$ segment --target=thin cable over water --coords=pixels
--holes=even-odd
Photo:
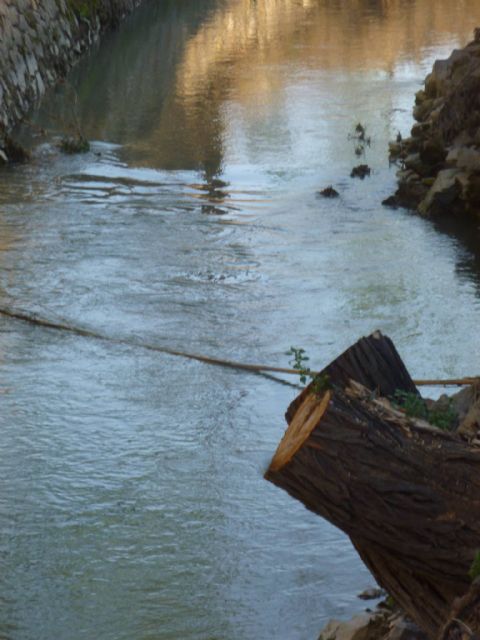
[[[40,317],[34,313],[28,313],[0,307],[0,315],[33,325],[53,330],[66,332],[83,337],[115,344],[139,348],[181,358],[194,360],[208,364],[245,371],[261,376],[281,384],[295,388],[302,389],[299,385],[277,377],[270,373],[277,373],[292,374],[299,375],[297,370],[279,367],[248,364],[215,358],[200,354],[191,353],[151,344],[132,339],[116,338],[91,330],[57,321],[51,321]]]
[[[83,337],[128,346],[140,348],[182,358],[194,360],[207,364],[246,371],[257,375],[261,375],[281,384],[302,388],[298,385],[269,374],[274,373],[281,373],[291,375],[299,375],[299,370],[260,364],[243,363],[170,348],[146,343],[131,339],[114,338],[95,331],[68,324],[46,320],[33,313],[28,313],[0,307],[0,315],[16,320],[53,330],[68,332]],[[458,386],[474,384],[480,380],[480,376],[461,377],[463,378],[442,379],[412,380],[418,386]]]

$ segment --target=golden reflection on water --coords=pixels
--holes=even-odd
[[[168,155],[163,164],[171,167],[182,166],[187,151],[191,167],[202,166],[208,175],[218,172],[223,156],[224,119],[222,113],[223,104],[230,99],[244,106],[259,108],[281,98],[287,80],[286,71],[322,70],[337,73],[376,71],[392,73],[398,66],[422,60],[430,48],[447,47],[466,43],[471,37],[476,15],[480,22],[480,10],[477,0],[465,0],[453,3],[449,0],[348,0],[232,0],[219,6],[210,18],[188,40],[175,72],[174,89],[167,98],[155,123],[152,135],[156,142],[155,149],[164,149]],[[140,142],[144,163],[152,162],[151,140]]]
[[[188,42],[183,60],[178,69],[177,90],[179,95],[188,96],[195,92],[195,87],[204,86],[228,64],[229,72],[238,65],[256,72],[251,84],[268,87],[276,71],[275,64],[289,62],[304,67],[328,69],[371,69],[392,70],[402,58],[418,61],[425,48],[453,38],[465,41],[471,37],[476,15],[480,19],[477,0],[465,0],[455,3],[450,0],[373,0],[323,0],[233,0],[217,10],[215,14]],[[239,82],[235,74],[229,74],[233,85]]]
[[[146,3],[122,29],[104,44],[92,62],[84,64],[77,86],[82,111],[81,118],[87,137],[125,145],[125,158],[129,164],[173,170],[201,170],[208,176],[221,174],[229,138],[236,135],[229,119],[232,109],[236,110],[237,125],[241,119],[246,128],[261,128],[261,134],[280,145],[280,136],[292,135],[285,121],[285,109],[295,109],[297,85],[289,92],[297,78],[305,79],[311,104],[320,99],[311,87],[316,83],[329,92],[326,80],[347,79],[344,89],[355,100],[358,83],[368,82],[371,72],[412,79],[419,84],[435,56],[446,56],[452,47],[466,44],[480,20],[480,3],[476,0],[288,0],[185,0],[180,3],[166,1],[157,3]],[[57,122],[68,121],[72,106],[65,95],[63,105],[58,106]],[[412,107],[414,90],[409,86],[408,109]],[[42,124],[51,127],[48,116]]]

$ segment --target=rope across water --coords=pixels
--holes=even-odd
[[[0,308],[0,315],[9,318],[41,327],[58,331],[68,332],[83,337],[123,345],[134,347],[201,362],[212,365],[241,370],[256,374],[265,375],[280,383],[298,387],[286,381],[267,374],[276,373],[299,376],[299,371],[295,369],[258,364],[244,363],[170,348],[146,343],[131,339],[114,338],[95,331],[64,323],[51,321],[33,314],[6,308]],[[459,386],[473,384],[480,381],[480,375],[460,378],[416,380],[412,381],[418,386]]]

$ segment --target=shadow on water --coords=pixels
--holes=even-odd
[[[433,222],[435,229],[441,233],[454,238],[459,244],[461,248],[458,254],[456,264],[456,271],[461,279],[466,279],[475,284],[475,288],[478,296],[480,297],[480,220],[466,216],[458,217],[443,217]]]
[[[36,123],[51,129],[61,131],[64,125],[70,122],[72,105],[71,86],[78,95],[78,116],[83,130],[91,138],[129,145],[128,153],[130,162],[171,170],[180,169],[204,171],[207,179],[220,173],[223,155],[221,128],[218,121],[218,113],[211,110],[218,102],[209,95],[214,89],[206,87],[205,94],[198,98],[203,104],[186,105],[176,99],[176,69],[181,61],[188,42],[221,4],[221,0],[209,0],[163,1],[149,0],[116,32],[109,34],[98,48],[72,72],[66,87],[59,87],[37,116]],[[160,127],[162,134],[154,136]]]

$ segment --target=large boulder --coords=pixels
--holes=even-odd
[[[428,192],[426,196],[418,206],[418,211],[423,215],[428,216],[447,213],[454,203],[459,197],[462,191],[461,184],[458,179],[459,171],[455,168],[451,169],[446,169],[439,172],[434,183]]]

